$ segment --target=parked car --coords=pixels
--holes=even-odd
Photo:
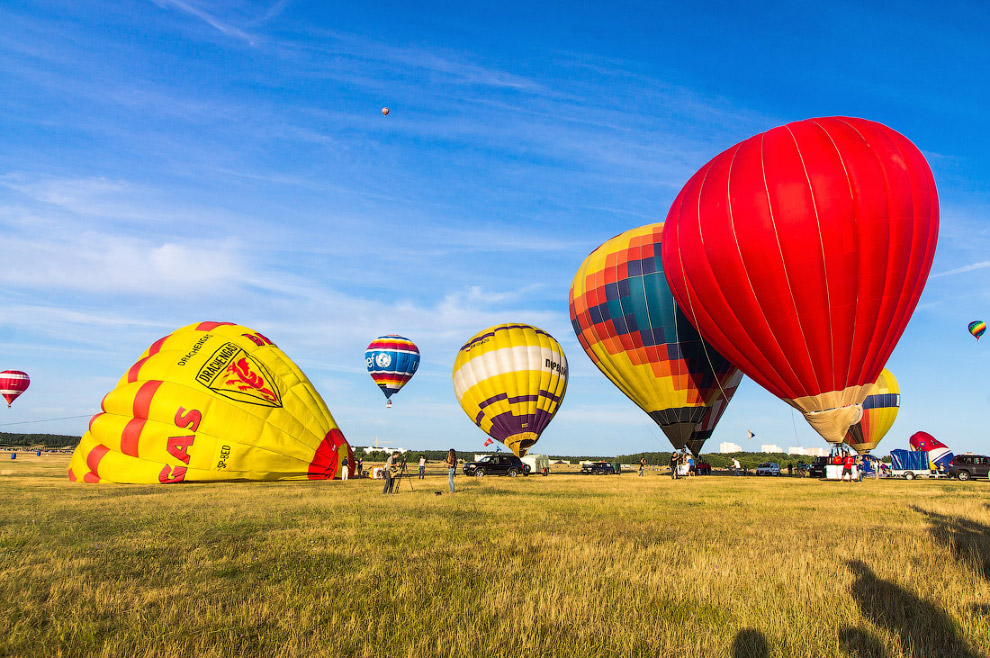
[[[828,458],[824,456],[820,456],[815,458],[813,462],[808,466],[807,471],[809,477],[816,478],[822,478],[826,477],[826,466],[828,462]]]
[[[950,464],[948,471],[948,475],[964,481],[974,478],[985,478],[990,477],[990,457],[979,455],[956,455]]]
[[[487,475],[499,475],[515,477],[521,474],[525,476],[530,473],[530,466],[523,463],[519,456],[496,454],[494,455],[487,455],[475,462],[469,462],[465,463],[462,470],[465,475],[479,477]]]
[[[781,473],[779,464],[770,462],[766,462],[758,465],[756,469],[756,475],[758,476],[762,475],[773,476],[780,476]]]
[[[581,474],[612,474],[616,472],[612,464],[607,462],[594,462],[582,465],[581,470]]]

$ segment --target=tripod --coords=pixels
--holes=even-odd
[[[409,485],[411,491],[414,491],[411,483],[406,476],[407,462],[404,456],[401,462],[399,471],[393,479],[392,488],[390,492],[393,494],[397,494],[402,480],[406,480]]]

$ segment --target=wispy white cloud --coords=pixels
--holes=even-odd
[[[241,40],[252,46],[256,44],[256,38],[238,27],[222,21],[213,15],[189,2],[185,2],[182,0],[153,0],[159,7],[166,8],[173,8],[190,15],[206,23],[225,35]]]
[[[985,260],[973,263],[946,271],[930,275],[932,279],[970,272],[990,268],[990,260]]]

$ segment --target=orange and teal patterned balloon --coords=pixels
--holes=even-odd
[[[969,323],[968,328],[969,332],[978,340],[985,333],[987,326],[985,322],[980,320]]]
[[[596,366],[625,394],[656,422],[676,449],[683,448],[720,394],[736,374],[737,368],[704,341],[675,302],[663,272],[661,245],[664,223],[655,223],[624,232],[601,245],[585,259],[574,278],[569,295],[570,318],[579,342]]]
[[[863,404],[864,413],[862,419],[848,430],[844,442],[861,454],[869,453],[889,431],[897,417],[900,403],[900,393],[898,384],[892,373],[885,368],[869,392]]]
[[[171,484],[185,481],[333,479],[341,474],[345,457],[349,473],[353,471],[354,455],[323,400],[302,371],[270,339],[244,326],[220,322],[204,322],[186,326],[154,342],[102,400],[102,411],[94,416],[72,457],[68,473],[70,481]]]
[[[568,375],[567,360],[558,342],[547,332],[527,324],[514,323],[494,326],[479,332],[459,349],[453,369],[453,385],[458,402],[471,420],[491,437],[501,442],[519,457],[524,456],[544,431],[559,408],[566,390]]]

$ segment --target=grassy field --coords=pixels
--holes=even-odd
[[[374,481],[158,486],[70,485],[64,477],[68,455],[23,455],[0,466],[0,656],[513,656],[987,656],[990,652],[990,483],[864,481],[860,484],[781,478],[706,477],[675,481],[652,472],[642,479],[632,475],[457,479],[457,494],[447,495],[445,473],[402,484],[401,494],[385,497]]]

